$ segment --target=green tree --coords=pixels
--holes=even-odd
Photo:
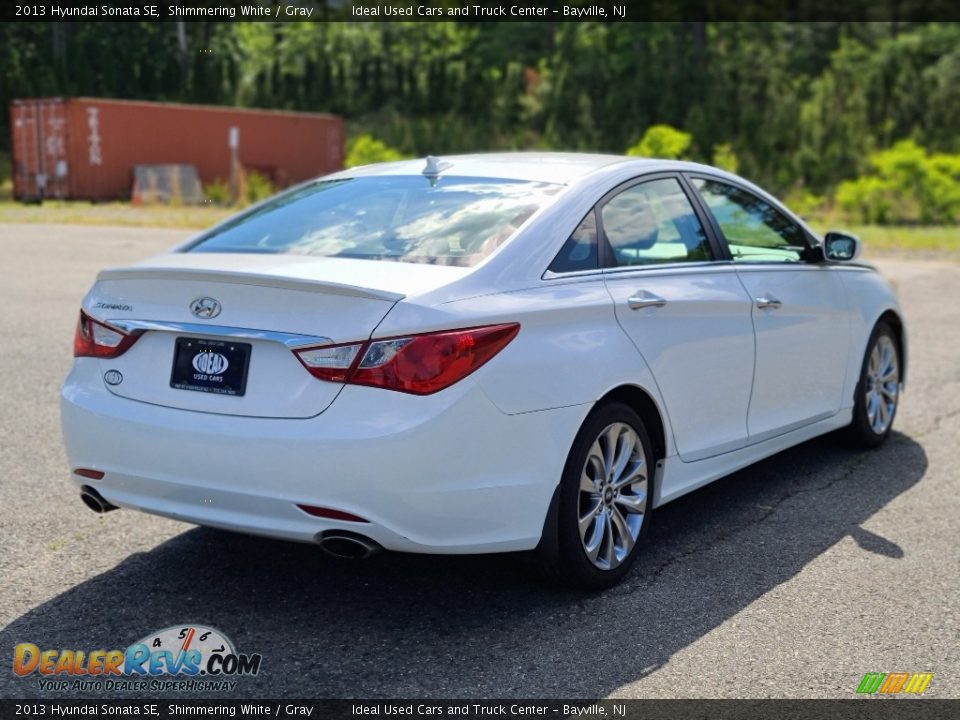
[[[806,192],[829,196],[840,182],[878,174],[869,157],[900,139],[911,138],[932,157],[960,153],[960,22],[736,22],[562,23],[390,22],[259,23],[198,21],[181,23],[21,22],[0,24],[0,107],[17,97],[92,96],[244,106],[335,113],[345,117],[356,135],[367,134],[404,154],[424,155],[484,150],[533,148],[617,152],[637,143],[636,129],[660,126],[683,129],[691,141],[680,153],[663,143],[641,150],[646,154],[713,160],[781,194]],[[922,196],[925,217],[945,214],[938,197],[950,197],[947,169],[927,173],[926,187],[943,186]],[[0,112],[0,153],[9,148],[9,113]],[[921,217],[920,195],[915,194],[915,217]],[[334,12],[320,1],[320,12]]]
[[[712,160],[712,164],[717,167],[736,174],[739,167],[739,161],[737,156],[732,147],[729,143],[722,143],[715,146],[713,150]]]
[[[351,167],[376,163],[394,161],[403,159],[404,155],[368,134],[363,134],[352,140],[345,159],[345,167]]]
[[[665,124],[660,124],[649,127],[638,142],[627,150],[627,155],[653,158],[670,159],[677,159],[684,158],[692,142],[692,135]]]

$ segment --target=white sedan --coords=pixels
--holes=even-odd
[[[596,588],[615,583],[629,570],[654,509],[723,475],[826,432],[844,428],[860,445],[877,446],[890,434],[904,378],[907,336],[892,287],[873,269],[858,262],[859,240],[838,232],[821,239],[767,192],[734,175],[698,164],[607,156],[545,153],[461,156],[397,162],[343,171],[285,191],[157,258],[101,273],[82,303],[71,370],[62,389],[62,424],[72,476],[88,506],[102,513],[122,506],[197,524],[317,544],[336,556],[362,557],[378,550],[455,554],[529,551],[572,584]]]

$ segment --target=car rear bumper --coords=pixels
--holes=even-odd
[[[422,397],[349,385],[325,413],[309,419],[252,418],[185,411],[118,397],[104,387],[96,361],[80,357],[64,384],[61,399],[62,425],[70,467],[104,471],[101,481],[72,475],[76,484],[93,486],[110,503],[196,524],[311,543],[326,530],[347,530],[367,536],[389,550],[437,553],[473,553],[528,550],[537,545],[551,498],[576,431],[590,408],[584,405],[509,416],[498,410],[471,378],[436,395]],[[308,516],[297,503],[341,510],[368,520],[367,524]]]

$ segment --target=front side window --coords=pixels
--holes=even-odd
[[[769,203],[735,186],[713,180],[694,178],[693,183],[715,218],[728,244],[734,262],[801,262],[806,245],[802,228]]]
[[[513,235],[532,214],[551,201],[563,187],[555,184],[476,177],[373,176],[339,180],[321,180],[280,194],[263,205],[205,234],[187,252],[290,254],[465,266],[475,265]]]
[[[713,259],[706,233],[679,181],[675,178],[663,178],[634,185],[624,190],[605,203],[601,210],[601,221],[603,232],[611,248],[615,266],[625,266],[706,261]]]

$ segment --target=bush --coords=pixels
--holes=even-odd
[[[692,142],[692,135],[664,124],[649,126],[640,141],[627,150],[626,155],[663,159],[683,159]]]
[[[228,182],[220,179],[214,181],[204,186],[204,193],[208,201],[219,206],[227,206],[231,204],[232,200],[230,187]]]
[[[835,199],[838,207],[848,216],[854,216],[864,224],[886,224],[890,222],[893,203],[890,189],[887,183],[876,177],[862,177],[855,180],[845,181],[838,186],[835,193]]]
[[[935,154],[929,157],[926,164],[927,171],[921,189],[920,205],[922,214],[931,218],[930,222],[941,222],[953,223],[960,219],[960,155]]]
[[[717,167],[732,173],[736,173],[739,166],[739,160],[731,145],[727,143],[723,143],[715,146],[713,150],[712,164]]]
[[[355,138],[350,144],[344,163],[347,168],[381,162],[395,161],[404,159],[404,155],[397,150],[376,139],[368,134],[362,134]]]
[[[785,199],[785,204],[801,217],[808,221],[813,217],[819,217],[825,212],[826,199],[824,196],[817,195],[806,189],[801,188],[790,192]]]
[[[271,181],[264,175],[255,171],[243,173],[242,180],[241,197],[244,204],[253,204],[274,195],[278,190]]]
[[[238,197],[234,200],[234,194],[229,181],[218,179],[204,186],[204,193],[208,201],[215,205],[227,207],[235,205],[241,207],[256,203],[275,194],[279,190],[267,176],[255,171],[241,171],[239,178]]]
[[[930,154],[911,140],[897,142],[891,149],[872,154],[869,159],[871,171],[868,175],[841,183],[837,188],[835,198],[840,209],[849,214],[855,214],[863,222],[872,222],[880,224],[918,222],[924,224],[953,224],[960,218],[960,155]]]

